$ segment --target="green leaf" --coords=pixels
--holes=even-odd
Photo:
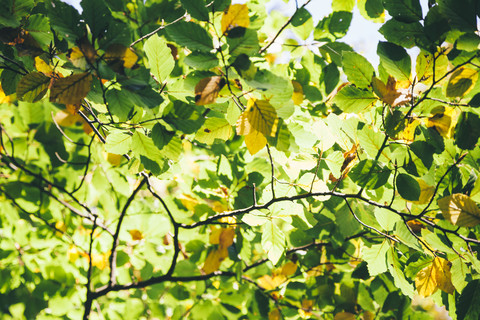
[[[162,38],[155,34],[146,41],[144,45],[144,50],[147,57],[151,72],[159,83],[163,83],[173,70],[175,63],[170,49],[167,45],[166,41]]]
[[[225,119],[219,118],[208,118],[200,130],[196,133],[195,138],[199,142],[207,144],[213,144],[216,139],[225,141],[229,139],[232,133],[232,127],[229,122]]]
[[[304,8],[299,9],[301,10],[297,10],[292,19],[291,23],[293,31],[303,40],[305,40],[309,37],[312,32],[314,28],[313,21],[312,17],[309,11]]]
[[[200,70],[208,70],[218,66],[218,60],[216,56],[214,54],[201,52],[193,52],[187,56],[184,61],[187,65],[193,68]]]
[[[344,160],[343,153],[339,151],[333,151],[335,152],[331,153],[326,157],[325,162],[330,170],[332,174],[335,178],[339,179],[341,175],[341,168]]]
[[[229,47],[229,51],[231,55],[236,56],[242,54],[251,55],[257,53],[260,47],[258,38],[256,30],[246,29],[245,33],[242,37],[234,38],[227,38],[227,43]]]
[[[396,180],[396,184],[398,192],[399,192],[400,196],[406,200],[413,201],[417,201],[420,196],[420,192],[421,192],[419,183],[412,177],[410,175],[401,173],[397,176]]]
[[[117,116],[120,121],[126,121],[131,112],[133,108],[133,103],[130,99],[130,95],[128,93],[125,89],[121,90],[113,89],[106,92],[106,98],[108,102],[108,107],[110,111],[113,115]]]
[[[389,13],[392,17],[400,21],[408,23],[413,22],[417,22],[423,18],[422,9],[421,5],[419,0],[384,0],[383,4],[385,8]]]
[[[261,241],[263,248],[267,253],[268,258],[275,266],[282,256],[285,248],[285,235],[271,219],[265,223],[263,227],[263,231]]]
[[[384,21],[384,9],[383,4],[381,0],[358,0],[357,2],[357,6],[361,15],[366,19],[373,22],[378,23],[383,23]]]
[[[457,312],[456,313],[458,320],[472,320],[480,318],[480,280],[477,279],[469,282],[460,295],[457,301],[456,308]]]
[[[332,10],[335,11],[352,11],[355,6],[355,0],[335,0],[337,1],[332,1]]]
[[[386,231],[390,231],[394,230],[395,225],[397,221],[402,221],[400,216],[386,209],[382,208],[376,208],[374,214],[376,219],[382,228]]]
[[[196,50],[207,52],[211,51],[213,48],[213,42],[212,38],[208,32],[203,28],[197,24],[192,22],[185,22],[181,21],[183,22],[178,22],[171,25],[166,29],[168,36],[174,41],[181,46],[184,46],[188,48],[193,51]]]
[[[478,3],[474,0],[466,0],[462,1],[450,0],[438,0],[437,2],[440,8],[440,12],[446,17],[450,26],[461,31],[476,31],[477,27],[476,18],[476,13],[478,13]]]
[[[418,21],[409,23],[398,21],[394,19],[391,19],[384,24],[378,31],[384,36],[386,40],[390,42],[406,48],[411,48],[416,45],[418,46],[425,47],[429,42],[424,33],[423,27]]]
[[[105,147],[106,151],[110,153],[123,155],[128,153],[130,149],[132,138],[130,134],[123,131],[117,131],[109,134],[106,139]]]
[[[381,244],[377,244],[373,245],[369,248],[365,247],[362,250],[362,259],[367,262],[367,265],[370,276],[374,276],[383,273],[387,271],[387,264],[386,255],[390,247],[388,240],[384,240]]]
[[[377,48],[377,53],[380,58],[380,62],[387,72],[398,80],[403,81],[410,81],[411,67],[411,61],[410,57],[404,48],[389,42],[385,42],[379,41]]]
[[[379,132],[375,132],[372,128],[365,127],[361,129],[363,130],[358,131],[358,139],[360,143],[361,148],[367,153],[370,158],[375,158],[378,152],[382,146],[385,136]],[[385,151],[382,152],[385,153]]]
[[[205,0],[181,0],[182,5],[189,14],[194,18],[198,20],[204,21],[208,21],[209,17],[209,13],[207,7],[206,9],[206,4]]]
[[[369,86],[375,73],[373,66],[364,57],[359,54],[354,52],[349,52],[347,51],[342,53],[342,61],[343,69],[349,81],[356,85],[357,87],[366,88]]]
[[[32,72],[24,76],[23,76],[17,86],[16,93],[19,100],[30,102],[35,102],[39,100],[44,96],[48,89],[50,82],[51,78],[46,76],[42,73],[38,72]]]
[[[458,120],[457,124],[455,128],[455,143],[459,148],[464,149],[470,150],[474,149],[480,137],[480,119],[478,115],[470,112],[462,112]]]
[[[132,137],[131,144],[131,148],[134,153],[145,157],[153,161],[157,161],[159,162],[163,160],[163,157],[159,149],[155,145],[152,139],[139,131],[135,131]]]
[[[335,96],[332,101],[339,108],[346,113],[357,113],[362,111],[377,101],[377,99],[372,92],[350,85],[347,85],[338,92]]]
[[[358,185],[367,189],[376,189],[386,184],[390,175],[390,170],[382,165],[382,164],[373,160],[362,160],[352,169],[348,176]]]
[[[478,71],[474,69],[468,68],[462,68],[464,67],[458,69],[450,76],[449,81],[447,85],[446,94],[447,97],[462,97],[474,87],[478,79]]]
[[[403,294],[411,298],[413,298],[414,293],[414,289],[412,284],[408,282],[405,276],[405,267],[400,263],[395,247],[391,247],[387,254],[387,263],[388,269],[394,280],[395,286],[400,289]]]
[[[103,1],[93,0],[82,0],[81,5],[83,9],[82,16],[89,27],[91,31],[93,36],[96,38],[100,36],[105,32],[109,25],[111,17],[111,13]]]

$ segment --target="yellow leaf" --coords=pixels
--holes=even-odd
[[[292,81],[293,88],[294,90],[292,95],[292,99],[295,105],[300,105],[303,101],[304,100],[303,89],[300,83],[296,81]]]
[[[258,279],[258,284],[263,288],[267,290],[273,290],[279,286],[281,284],[287,280],[285,276],[281,275],[277,275],[273,277],[269,275],[265,275]]]
[[[451,262],[440,257],[435,257],[433,264],[435,269],[435,273],[437,285],[439,289],[449,294],[453,294],[455,290],[451,280]]]
[[[251,130],[245,137],[245,143],[251,155],[255,154],[259,151],[264,148],[267,143],[267,141],[264,135],[256,130]]]
[[[379,79],[375,77],[372,78],[372,84],[374,91],[381,100],[385,103],[393,107],[403,105],[411,101],[411,90],[408,88],[402,88],[404,84],[396,82],[395,78],[389,76],[388,80],[386,85]]]
[[[209,237],[210,244],[219,244],[220,242],[220,236],[222,232],[222,228],[217,228],[219,229],[213,229]]]
[[[439,209],[440,208],[444,217],[444,218],[448,220],[454,225],[465,227],[474,227],[480,223],[480,210],[474,201],[470,199],[470,197],[464,194],[453,194],[438,200]]]
[[[96,267],[101,270],[105,269],[108,265],[109,261],[109,251],[108,253],[98,254],[93,254],[91,255],[92,263],[93,266]],[[88,255],[87,258],[88,260]]]
[[[10,97],[5,95],[5,94],[2,87],[1,88],[1,83],[0,86],[0,104],[2,103],[6,103],[10,102]]]
[[[435,187],[428,185],[425,181],[421,179],[417,179],[418,184],[419,182],[421,192],[418,200],[416,201],[412,201],[412,203],[419,204],[425,204],[429,202],[431,198],[434,194]]]
[[[273,310],[269,312],[268,316],[268,320],[282,320],[283,318],[279,310],[277,309],[273,309]]]
[[[131,48],[127,48],[127,47],[121,44],[111,44],[107,49],[104,56],[105,60],[109,65],[114,67],[114,71],[116,66],[122,66],[129,69],[133,67],[137,61],[138,57]]]
[[[128,232],[130,233],[132,240],[136,241],[141,240],[144,238],[144,237],[141,231],[140,231],[136,229],[133,229]]]
[[[442,136],[447,138],[451,138],[453,136],[456,123],[460,112],[455,109],[450,107],[438,106],[433,109],[430,116],[428,118],[426,123],[427,127],[433,128]]]
[[[110,153],[107,153],[106,156],[106,160],[113,166],[118,166],[121,164],[123,157],[122,155]]]
[[[430,265],[422,269],[417,275],[415,279],[416,288],[420,296],[424,297],[428,297],[434,293],[439,289],[447,293],[452,294],[455,290],[451,281],[451,271],[450,273],[451,264],[450,262],[440,257],[435,257],[435,258]]]
[[[291,261],[289,261],[283,266],[281,270],[281,274],[287,277],[292,275],[296,272],[297,268],[297,264]]]
[[[69,60],[71,61],[74,66],[81,69],[85,69],[87,65],[87,60],[82,52],[79,47],[73,47],[70,51],[68,55]]]
[[[227,248],[233,244],[233,240],[235,236],[235,230],[232,228],[222,228],[221,231],[219,238],[219,244],[220,248]]]
[[[355,320],[356,318],[355,314],[354,314],[347,312],[340,312],[336,314],[335,313],[334,320]]]
[[[241,135],[247,135],[252,129],[256,130],[260,132],[265,136],[270,136],[274,137],[277,129],[278,118],[277,117],[276,111],[272,105],[266,100],[262,100],[250,99],[247,104],[246,110],[242,113],[237,122],[237,133]]]
[[[55,114],[54,119],[57,124],[61,126],[71,126],[75,124],[75,123],[82,122],[84,121],[82,117],[79,114],[73,115],[63,110],[60,110]]]
[[[234,28],[239,27],[248,28],[249,24],[250,24],[248,8],[245,4],[234,4],[229,6],[229,8],[223,14],[221,22],[221,26],[222,34],[226,34],[230,30]]]
[[[420,121],[418,119],[412,120],[414,121],[409,120],[408,124],[406,124],[406,126],[403,132],[401,132],[398,136],[399,139],[404,140],[408,142],[412,142],[414,139],[415,131],[416,127],[420,124]]]
[[[79,249],[76,246],[72,245],[71,245],[68,250],[67,253],[68,260],[73,263],[74,262],[80,257],[81,253]]]
[[[73,115],[77,114],[79,110],[81,107],[81,105],[69,104],[67,104],[66,107],[67,112]]]
[[[219,249],[215,249],[215,250],[210,251],[205,261],[203,268],[202,268],[205,273],[208,274],[218,270],[223,259],[222,254]]]
[[[53,68],[42,59],[38,56],[36,57],[35,58],[35,67],[37,70],[38,71],[45,74],[46,75],[52,75],[53,71]]]
[[[85,73],[75,74],[64,78],[56,79],[53,83],[50,93],[50,101],[53,102],[67,104],[82,104],[83,100],[87,94],[90,90],[92,79],[92,75],[86,72]]]
[[[195,103],[198,105],[204,105],[211,104],[215,102],[219,92],[223,87],[226,83],[224,78],[220,76],[214,76],[212,77],[208,77],[203,79],[199,81],[195,87]]]
[[[178,198],[181,202],[184,207],[189,211],[194,211],[195,207],[198,203],[198,200],[189,195],[185,194],[181,194]]]
[[[435,270],[432,264],[424,268],[416,275],[415,282],[416,288],[419,295],[423,297],[427,297],[431,295],[438,290],[435,274]]]
[[[466,94],[473,88],[475,84],[478,79],[478,71],[468,68],[459,68],[450,76],[449,81],[447,85],[446,94],[447,97],[462,97]]]

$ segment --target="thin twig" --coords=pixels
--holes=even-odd
[[[399,240],[379,230],[374,227],[368,225],[361,221],[358,217],[354,212],[351,207],[347,199],[345,199],[345,201],[349,210],[353,216],[360,224],[369,229],[374,231],[379,234],[395,242],[400,242]]]
[[[304,8],[306,6],[311,2],[311,0],[307,0],[300,8],[297,8],[297,10],[295,12],[287,21],[279,30],[275,36],[262,48],[260,49],[259,54],[261,54],[265,52],[276,40],[283,31],[292,21],[295,16],[295,15],[299,10]]]
[[[188,16],[188,13],[186,11],[185,14],[173,21],[167,24],[163,25],[159,27],[153,31],[143,36],[131,43],[129,47],[131,48],[136,44],[152,36],[161,30],[167,27],[184,19]]]
[[[269,144],[266,145],[268,154],[271,167],[271,185],[272,197],[273,199],[277,198],[275,196],[274,184],[275,178],[275,170],[273,160],[269,146]]]
[[[146,182],[147,178],[144,178],[134,190],[123,207],[123,208],[120,214],[119,220],[117,224],[116,230],[113,236],[112,244],[111,253],[109,258],[110,272],[109,286],[112,286],[116,284],[116,276],[115,272],[116,270],[116,266],[117,248],[119,244],[119,236],[122,224],[127,211],[134,199],[137,194]]]

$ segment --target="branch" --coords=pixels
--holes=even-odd
[[[94,222],[90,236],[89,249],[88,253],[89,261],[87,275],[87,280],[86,289],[87,289],[85,305],[83,319],[86,320],[90,317],[89,316],[91,309],[92,302],[93,302],[91,286],[91,279],[93,267],[92,260],[92,251],[94,239],[94,234],[96,227],[96,220],[95,218]]]
[[[187,224],[180,224],[180,227],[186,229],[191,229],[212,223],[212,222],[220,219],[226,217],[236,216],[248,213],[254,210],[267,209],[273,204],[279,202],[288,201],[292,201],[311,197],[320,196],[332,196],[347,199],[351,198],[360,200],[371,205],[379,208],[383,208],[392,212],[398,215],[407,217],[408,218],[416,218],[410,214],[404,213],[393,208],[388,205],[379,203],[364,197],[359,194],[345,194],[333,191],[327,192],[316,192],[301,194],[293,196],[287,197],[279,197],[272,199],[266,203],[262,205],[253,205],[249,207],[221,213],[210,217],[206,219],[189,225]]]
[[[269,43],[262,48],[260,49],[259,54],[261,54],[265,52],[275,41],[278,37],[289,24],[290,24],[294,17],[297,12],[301,9],[305,8],[311,1],[312,0],[308,0],[299,8],[297,7],[296,11],[279,30],[276,35],[272,38]]]
[[[135,189],[127,200],[120,214],[119,220],[117,224],[116,230],[113,236],[111,252],[109,259],[110,271],[110,277],[109,281],[108,286],[112,286],[116,284],[116,274],[115,276],[116,266],[117,249],[119,242],[119,235],[123,220],[130,205],[133,201],[136,195],[146,182],[148,179],[144,178]]]
[[[430,199],[430,200],[427,205],[422,211],[421,213],[415,216],[415,218],[419,218],[425,215],[426,214],[428,209],[433,202],[435,198],[439,188],[443,180],[451,170],[455,167],[465,158],[468,153],[469,152],[466,152],[459,157],[447,170],[442,176],[436,186],[433,194]]]
[[[157,33],[159,31],[169,26],[182,20],[186,18],[188,14],[186,11],[185,14],[175,20],[170,23],[163,25],[159,27],[153,31],[143,36],[131,43],[129,47],[131,48],[136,44],[141,41],[150,37]]]
[[[266,145],[268,154],[271,167],[271,183],[272,195],[272,199],[273,199],[277,198],[275,196],[274,184],[275,176],[275,170],[273,161],[270,149],[268,144]]]
[[[145,177],[145,181],[147,182],[147,186],[152,195],[159,200],[167,214],[174,228],[173,243],[174,241],[174,252],[171,264],[165,276],[169,277],[173,274],[177,261],[179,254],[181,250],[179,243],[179,231],[180,225],[174,218],[172,213],[168,207],[165,202],[155,191],[152,187],[148,175],[144,172],[140,173]]]
[[[361,221],[354,212],[351,207],[347,199],[345,199],[345,201],[349,210],[355,219],[363,226],[369,229],[374,231],[379,234],[395,242],[400,242],[400,241],[393,237],[379,230],[374,227],[368,225]]]

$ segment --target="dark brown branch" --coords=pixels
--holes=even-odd
[[[433,194],[430,199],[430,200],[427,205],[422,211],[421,213],[414,217],[418,218],[423,216],[427,213],[428,209],[433,202],[435,198],[439,188],[443,180],[453,168],[457,166],[466,156],[469,153],[464,153],[450,166],[442,176],[436,186]]]
[[[108,286],[114,286],[116,283],[116,265],[117,249],[119,242],[119,236],[122,224],[125,217],[128,209],[137,194],[146,182],[148,180],[144,177],[136,188],[135,188],[125,204],[120,214],[118,223],[117,224],[116,230],[113,236],[111,252],[109,259],[110,271],[110,277]]]

